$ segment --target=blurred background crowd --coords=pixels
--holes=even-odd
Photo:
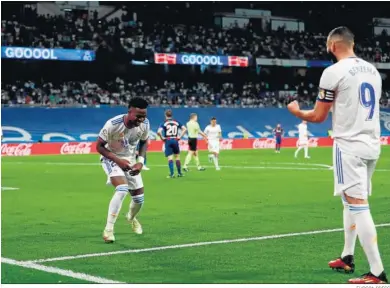
[[[380,26],[373,17],[385,17],[387,6],[383,6],[383,11],[374,10],[366,3],[335,3],[331,6],[318,3],[303,3],[298,10],[293,3],[250,2],[140,2],[102,2],[98,4],[112,6],[112,11],[106,15],[96,8],[80,9],[64,9],[59,12],[46,13],[35,3],[28,4],[2,3],[2,46],[96,50],[96,63],[53,63],[49,61],[30,61],[3,59],[2,103],[10,105],[24,104],[31,105],[125,105],[134,95],[146,97],[152,105],[188,106],[255,107],[284,107],[291,99],[296,99],[308,106],[314,103],[317,95],[319,78],[323,68],[295,67],[277,67],[256,65],[256,59],[329,60],[326,50],[326,35],[336,25],[348,25],[356,34],[356,52],[359,57],[375,63],[389,64],[389,68],[380,70],[384,82],[381,103],[382,107],[390,107],[390,85],[389,81],[390,59],[390,28],[376,29]],[[167,67],[163,65],[153,65],[154,53],[182,53],[249,56],[250,68],[233,67],[225,68],[187,66],[183,67]],[[259,17],[239,17],[224,20],[238,8],[253,10],[269,11],[281,19],[270,22],[269,16]],[[332,21],[322,20],[321,15],[334,15]],[[287,19],[298,27],[281,25]],[[367,5],[365,9],[357,9],[358,5]],[[133,64],[138,62],[143,62],[141,66]],[[59,71],[53,75],[52,70]]]

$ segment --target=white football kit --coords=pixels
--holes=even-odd
[[[308,137],[307,124],[300,123],[298,126],[299,135],[298,146],[308,146]]]
[[[208,142],[208,148],[209,152],[219,154],[220,150],[220,140],[219,136],[222,132],[221,128],[219,124],[215,125],[216,126],[209,125],[206,127],[204,132],[207,136]]]
[[[371,179],[374,172],[377,160],[380,154],[380,133],[379,100],[381,96],[382,82],[380,74],[373,65],[359,58],[351,57],[342,60],[324,70],[320,82],[318,101],[333,102],[332,113],[332,126],[334,142],[333,152],[335,195],[342,195],[342,193],[354,198],[365,199],[371,194]]]
[[[100,132],[99,137],[107,143],[105,147],[121,159],[125,159],[130,162],[130,166],[136,164],[136,149],[140,140],[146,141],[148,138],[150,128],[149,121],[146,119],[140,126],[129,129],[125,126],[124,121],[125,114],[123,115],[119,115],[108,120]],[[107,184],[111,184],[110,177],[123,176],[127,178],[129,187],[129,190],[136,190],[143,187],[143,183],[141,175],[131,176],[128,172],[124,172],[116,163],[102,156],[100,158],[104,170],[108,177]]]

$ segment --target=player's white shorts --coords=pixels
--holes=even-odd
[[[297,147],[303,147],[308,146],[309,143],[307,138],[299,138],[297,143]]]
[[[135,176],[131,176],[129,173],[125,172],[118,166],[112,161],[106,158],[102,157],[102,166],[107,176],[107,180],[106,184],[109,185],[111,184],[111,177],[120,176],[125,176],[128,182],[129,190],[136,190],[141,188],[144,186],[143,183],[142,179],[141,174],[139,174]],[[135,164],[134,161],[130,161],[130,163]],[[125,158],[129,161],[130,159]]]
[[[218,153],[219,155],[220,149],[220,144],[219,140],[209,140],[208,143],[208,148],[209,152],[214,153]]]
[[[351,197],[359,199],[367,199],[370,194],[371,196],[371,179],[374,172],[377,160],[373,160],[363,159],[354,155],[346,154],[338,147],[335,142],[333,149],[334,188],[334,196],[339,195],[343,196],[343,193]]]

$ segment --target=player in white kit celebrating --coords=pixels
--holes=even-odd
[[[303,122],[298,125],[299,137],[299,139],[297,143],[298,148],[295,152],[295,158],[297,158],[298,154],[301,149],[304,149],[304,157],[308,159],[309,158],[308,151],[309,143],[307,127],[307,121],[301,121]]]
[[[207,136],[208,142],[209,158],[210,162],[213,162],[215,166],[216,170],[220,170],[219,164],[218,159],[219,161],[220,141],[222,133],[221,127],[217,122],[216,117],[212,117],[210,123],[211,124],[206,127],[204,132]]]
[[[106,243],[111,243],[115,241],[114,232],[114,225],[121,209],[122,203],[127,194],[130,193],[132,198],[126,218],[132,226],[133,231],[137,234],[142,234],[142,227],[138,220],[135,218],[144,203],[144,188],[142,178],[140,174],[143,167],[144,157],[145,157],[150,126],[146,116],[148,103],[143,98],[134,98],[130,101],[127,114],[119,115],[107,121],[100,132],[96,147],[101,156],[102,167],[107,175],[107,184],[111,184],[115,187],[115,191],[109,206],[106,226],[103,233],[103,238]],[[138,144],[138,158],[136,158],[136,150]]]
[[[344,249],[340,257],[329,263],[330,268],[352,273],[355,269],[354,256],[356,238],[359,237],[361,244],[366,255],[370,266],[370,271],[358,278],[348,280],[353,284],[382,284],[388,282],[378,248],[376,228],[372,218],[368,202],[368,197],[371,193],[371,180],[380,152],[380,133],[379,100],[381,96],[382,82],[380,74],[373,65],[355,56],[353,48],[354,44],[354,35],[347,27],[338,27],[331,31],[327,40],[327,50],[335,56],[338,62],[324,70],[320,82],[320,89],[316,104],[313,110],[305,111],[300,110],[298,102],[294,101],[288,105],[288,109],[295,115],[303,120],[311,122],[323,122],[332,108],[332,118],[334,145],[333,151],[335,195],[341,195],[344,206],[343,218],[344,222]]]

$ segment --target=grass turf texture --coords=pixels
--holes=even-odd
[[[294,149],[283,149],[280,155],[270,150],[222,151],[220,162],[223,170],[217,171],[210,166],[205,172],[191,171],[182,179],[164,179],[168,173],[166,161],[162,153],[148,153],[148,163],[152,170],[143,172],[145,188],[145,204],[139,218],[144,230],[143,236],[133,234],[124,217],[128,209],[129,197],[125,200],[115,228],[116,244],[104,244],[101,235],[105,225],[108,206],[114,188],[105,185],[106,177],[99,163],[97,155],[42,156],[9,158],[2,158],[2,187],[14,187],[20,189],[2,191],[2,256],[18,260],[27,260],[181,244],[338,228],[342,228],[342,210],[341,199],[333,196],[333,171],[311,163],[331,165],[331,148],[316,148],[310,150],[311,158],[297,160],[293,158]],[[331,271],[327,266],[328,261],[340,255],[343,244],[343,232],[248,242],[220,244],[196,247],[50,262],[42,264],[128,283],[344,283],[350,276]],[[389,223],[390,183],[390,147],[383,147],[382,155],[373,178],[373,195],[370,199],[372,213],[376,224]],[[2,264],[2,283],[85,283],[84,281],[39,271]],[[385,268],[390,266],[390,227],[378,228],[378,239]],[[356,257],[357,275],[368,271],[368,264],[358,243]],[[199,152],[202,164],[207,165],[207,152]]]

